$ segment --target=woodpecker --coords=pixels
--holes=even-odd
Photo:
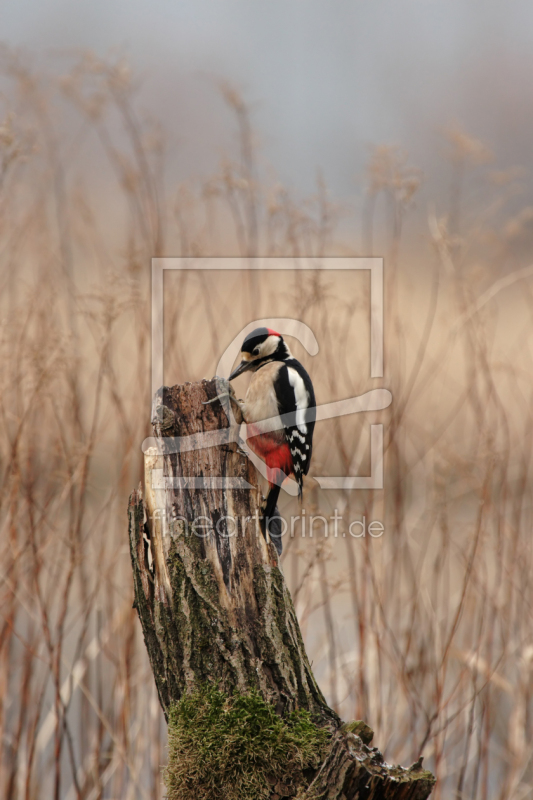
[[[263,534],[267,529],[279,553],[281,553],[281,527],[273,517],[278,517],[276,506],[283,478],[293,474],[298,484],[299,499],[302,500],[303,478],[309,470],[312,453],[312,441],[316,416],[316,404],[312,382],[303,365],[293,357],[288,346],[280,334],[270,328],[262,327],[254,330],[245,338],[241,348],[241,362],[229,377],[230,382],[246,371],[252,371],[253,375],[244,401],[237,401],[247,426],[247,441],[250,449],[266,463],[269,491],[263,513]]]

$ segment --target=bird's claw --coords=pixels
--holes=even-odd
[[[229,397],[231,398],[230,392],[226,392],[219,395],[217,395],[211,399],[206,401],[202,401],[202,404],[206,405],[215,402],[216,400],[220,400],[225,397]]]
[[[217,400],[222,401],[222,399],[227,398],[234,404],[234,411],[233,415],[237,423],[240,424],[244,421],[241,404],[243,402],[236,397],[233,387],[224,379],[216,379],[227,386],[229,390],[218,394],[214,397],[206,401],[202,401],[203,405],[211,404]],[[227,406],[225,409],[227,416]]]

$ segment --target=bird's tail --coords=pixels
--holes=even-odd
[[[266,538],[267,531],[279,555],[282,553],[282,543],[281,538],[282,532],[281,528],[279,511],[277,507],[277,502],[281,487],[276,484],[271,484],[267,498],[261,522],[261,526],[263,534]]]

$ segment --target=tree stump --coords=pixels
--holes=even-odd
[[[228,398],[203,405],[228,388],[226,381],[214,380],[161,389],[156,397],[152,418],[155,436],[145,454],[145,489],[132,492],[129,505],[129,532],[134,582],[135,600],[159,696],[167,721],[172,706],[201,686],[214,685],[225,694],[256,692],[283,718],[300,708],[310,713],[317,724],[328,731],[328,745],[319,767],[307,772],[300,786],[290,786],[284,796],[281,778],[273,783],[270,797],[295,796],[317,800],[350,800],[354,798],[422,800],[430,795],[435,779],[417,763],[409,769],[388,766],[360,727],[343,724],[335,712],[330,709],[312,673],[289,592],[286,587],[274,545],[263,537],[259,522],[262,500],[255,467],[238,446],[238,426],[234,421]]]

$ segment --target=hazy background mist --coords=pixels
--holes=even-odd
[[[73,3],[54,0],[3,2],[1,40],[57,62],[71,49],[92,49],[100,56],[119,50],[125,53],[141,83],[140,107],[163,122],[177,178],[210,173],[233,134],[233,121],[225,111],[215,81],[226,78],[240,89],[251,108],[263,159],[274,167],[281,180],[300,196],[313,191],[319,167],[333,195],[358,216],[363,191],[362,178],[370,144],[396,144],[408,151],[412,162],[424,171],[424,185],[417,201],[418,213],[426,216],[427,197],[445,199],[449,168],[438,155],[445,155],[441,129],[457,121],[494,151],[498,169],[529,165],[533,115],[533,5],[528,1],[389,0],[373,3],[356,0],[273,0],[267,3],[242,0],[180,2],[119,0]],[[353,218],[344,220],[343,231],[360,235]],[[526,194],[531,197],[531,177],[528,172]]]

